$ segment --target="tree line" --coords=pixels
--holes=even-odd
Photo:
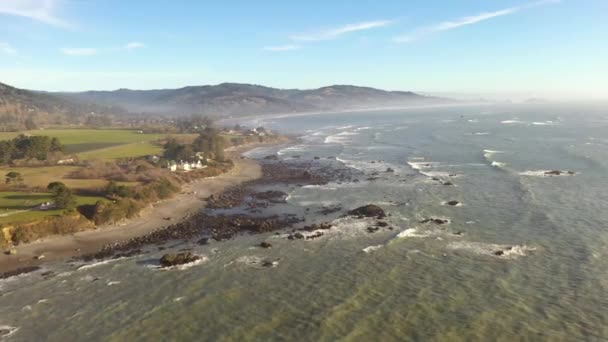
[[[8,164],[14,160],[26,159],[48,160],[49,154],[63,151],[63,147],[58,138],[45,136],[30,136],[20,135],[11,140],[0,141],[0,164]]]

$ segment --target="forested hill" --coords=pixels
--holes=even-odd
[[[52,125],[59,125],[80,124],[84,123],[88,120],[95,120],[94,117],[106,117],[110,114],[122,114],[126,112],[121,108],[105,106],[66,98],[47,93],[20,89],[1,83],[0,84],[0,127],[4,130],[15,130],[32,129],[37,126]]]
[[[132,112],[143,112],[176,115],[188,113],[197,113],[217,117],[238,116],[283,113],[298,113],[302,112],[358,109],[380,107],[446,103],[451,100],[420,95],[412,92],[388,91],[373,88],[344,85],[336,85],[306,90],[273,88],[257,85],[233,83],[223,83],[218,85],[192,86],[176,89],[142,90],[121,89],[113,91],[92,91],[76,93],[56,93],[64,98],[110,106],[115,105],[120,106]]]

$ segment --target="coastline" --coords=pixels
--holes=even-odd
[[[47,262],[63,260],[96,252],[109,243],[122,241],[144,235],[153,231],[181,221],[188,216],[202,209],[205,205],[205,199],[212,195],[218,195],[229,187],[260,178],[262,174],[261,166],[255,160],[239,158],[242,154],[260,146],[281,143],[277,142],[249,144],[226,150],[228,154],[234,163],[234,167],[229,171],[221,175],[202,179],[183,185],[179,194],[169,199],[155,203],[143,210],[138,217],[109,225],[101,226],[96,229],[84,231],[69,235],[55,236],[18,246],[16,255],[0,254],[0,274],[28,267],[39,266]],[[41,255],[45,256],[41,259],[35,259]]]

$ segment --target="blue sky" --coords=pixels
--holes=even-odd
[[[479,1],[475,0],[379,1],[187,1],[151,0],[147,1],[101,0],[0,0],[0,82],[31,89],[76,91],[80,90],[130,88],[142,89],[165,88],[226,82],[246,82],[284,88],[310,88],[333,84],[356,84],[395,90],[483,94],[526,94],[538,96],[596,98],[608,96],[608,0]]]

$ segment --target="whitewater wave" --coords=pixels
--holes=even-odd
[[[0,338],[4,339],[9,337],[16,333],[19,329],[20,328],[16,327],[5,325],[0,325]]]
[[[500,258],[514,259],[515,258],[529,255],[529,254],[537,249],[535,247],[524,245],[506,245],[487,243],[464,241],[456,241],[448,243],[447,247],[448,249],[457,250],[465,250],[480,255],[485,255]]]
[[[524,124],[525,122],[518,120],[513,119],[511,120],[506,120],[499,122],[502,124]]]
[[[159,265],[150,265],[146,267],[156,270],[163,271],[170,271],[177,270],[182,271],[202,264],[208,261],[210,259],[206,256],[202,255],[198,255],[199,259],[196,260],[192,262],[168,267],[163,267]]]
[[[567,176],[574,176],[578,174],[577,172],[561,170],[531,170],[527,171],[523,171],[518,174],[522,176],[541,177],[546,177]]]
[[[379,249],[383,248],[385,246],[383,245],[372,245],[374,246],[369,246],[362,249],[362,251],[369,254],[370,253]]]
[[[127,259],[124,257],[119,257],[121,258],[111,259],[105,260],[97,262],[90,264],[86,264],[78,267],[77,270],[85,270],[93,268],[100,266],[105,265],[116,262],[120,260]]]

